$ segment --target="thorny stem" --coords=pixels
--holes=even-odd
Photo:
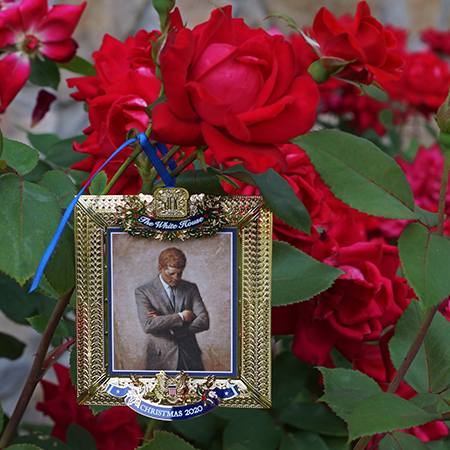
[[[438,309],[439,305],[436,305],[435,307],[428,309],[424,319],[412,344],[400,366],[395,376],[387,388],[386,393],[394,394],[397,390],[406,373],[409,369],[417,354],[423,342]],[[441,183],[438,216],[438,224],[437,235],[443,237],[445,201],[450,167],[450,152],[445,152],[445,157]],[[358,442],[353,450],[364,450],[373,436],[363,436]]]
[[[45,329],[34,360],[30,373],[14,411],[8,423],[0,440],[0,450],[9,446],[10,442],[13,437],[27,407],[33,393],[43,374],[43,366],[48,349],[58,324],[63,315],[66,308],[72,295],[74,287],[68,293],[60,297]]]
[[[102,191],[101,195],[107,195],[120,177],[130,165],[143,150],[140,144],[138,142],[136,146],[136,147],[131,154],[115,174],[104,190]]]

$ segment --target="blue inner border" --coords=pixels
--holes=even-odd
[[[232,370],[228,372],[214,372],[206,371],[200,372],[186,371],[191,376],[204,376],[213,375],[224,378],[237,377],[237,369],[238,365],[237,356],[238,334],[238,265],[237,261],[238,257],[237,246],[237,228],[224,228],[222,232],[232,232],[232,273],[233,277],[232,296],[232,334],[233,338],[232,345]],[[160,370],[153,371],[149,370],[144,371],[126,370],[113,370],[114,360],[113,346],[114,337],[112,332],[112,317],[113,303],[111,269],[112,264],[111,245],[111,235],[113,232],[127,235],[127,233],[116,227],[107,228],[107,286],[108,290],[107,294],[108,302],[108,342],[107,346],[108,350],[107,359],[109,376],[130,376],[131,374],[145,376],[153,376],[160,372]],[[180,371],[164,371],[169,375],[176,375]]]

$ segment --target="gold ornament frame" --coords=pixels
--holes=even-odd
[[[202,194],[191,195],[188,201],[188,217],[192,216],[212,201],[220,203],[221,214],[227,222],[227,227],[237,229],[237,333],[236,376],[216,377],[215,384],[219,390],[235,385],[240,394],[222,402],[219,406],[255,408],[269,408],[271,404],[271,337],[270,333],[271,303],[272,216],[259,196],[212,197]],[[77,305],[77,400],[79,404],[95,405],[124,406],[124,398],[114,397],[107,392],[107,387],[112,384],[116,386],[134,385],[144,386],[149,392],[159,383],[156,375],[136,377],[133,373],[123,376],[111,375],[109,368],[108,342],[110,333],[107,268],[107,230],[117,227],[118,212],[130,200],[130,196],[110,196],[80,196],[75,212],[76,297]],[[145,215],[152,216],[155,212],[155,200],[152,195],[134,196],[145,205]],[[192,390],[204,386],[208,377],[206,372],[203,376],[191,376],[188,384]],[[188,230],[178,235],[176,240],[194,239],[199,246],[206,237],[190,236]],[[149,238],[161,240],[161,235]],[[145,239],[139,236],[132,239]]]

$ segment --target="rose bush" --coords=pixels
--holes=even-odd
[[[291,45],[280,36],[271,36],[261,29],[255,30],[245,25],[242,19],[231,19],[231,6],[213,12],[209,21],[190,30],[185,28],[177,32],[172,42],[164,47],[159,57],[160,65],[167,101],[155,106],[152,115],[153,138],[165,143],[189,146],[207,145],[218,164],[237,159],[243,161],[246,168],[255,173],[263,172],[270,167],[282,173],[287,168],[284,156],[275,144],[284,142],[307,131],[314,125],[319,96],[317,86],[309,75],[296,75],[294,54]]]

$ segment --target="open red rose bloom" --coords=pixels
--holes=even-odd
[[[284,142],[308,131],[314,124],[319,98],[317,85],[308,74],[299,75],[295,71],[295,58],[291,44],[279,36],[271,36],[261,29],[255,30],[245,25],[242,19],[231,19],[231,6],[212,12],[211,20],[192,29],[182,28],[173,37],[173,42],[168,42],[160,55],[160,65],[167,101],[155,106],[152,114],[154,139],[165,143],[189,146],[207,145],[218,163],[237,159],[243,161],[246,168],[255,173],[265,172],[269,167],[282,173],[287,167],[285,157],[275,144]]]
[[[314,37],[320,46],[321,60],[323,66],[331,75],[334,71],[339,78],[364,84],[371,84],[374,76],[381,80],[391,81],[399,79],[401,75],[400,69],[404,64],[403,59],[392,51],[396,46],[396,40],[392,32],[384,28],[371,14],[369,6],[365,1],[358,3],[356,15],[352,21],[345,17],[338,21],[326,8],[322,8],[316,16],[312,29]]]

